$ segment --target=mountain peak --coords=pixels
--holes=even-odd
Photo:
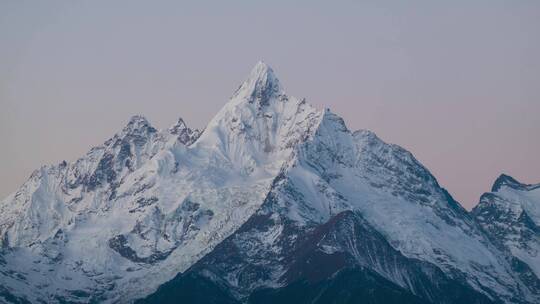
[[[128,124],[144,123],[148,124],[148,121],[144,116],[140,115],[134,115],[129,119]]]
[[[150,126],[150,124],[147,119],[143,116],[141,115],[133,115],[129,120],[125,128],[136,128],[144,126]]]
[[[249,76],[238,89],[231,99],[246,100],[250,103],[257,103],[262,106],[267,105],[270,98],[282,94],[282,89],[280,83],[271,67],[262,61],[259,61],[251,71]]]
[[[367,279],[385,280],[414,296],[425,294],[417,302],[444,303],[469,302],[540,303],[537,275],[527,271],[522,283],[509,254],[500,250],[437,182],[430,172],[406,150],[384,142],[368,131],[349,132],[342,118],[328,110],[319,110],[305,101],[285,94],[271,68],[259,61],[231,100],[210,121],[202,135],[180,119],[167,130],[157,131],[142,115],[133,116],[124,128],[105,143],[69,165],[43,167],[16,192],[0,202],[0,303],[14,301],[36,303],[45,297],[54,302],[132,302],[153,292],[177,274],[191,276],[193,269],[205,271],[205,280],[190,285],[211,295],[233,295],[235,303],[261,299],[266,294],[275,294],[270,288],[278,287],[287,293],[305,279],[318,285],[300,285],[315,289],[329,285],[333,291],[323,297],[313,292],[323,302],[337,294],[346,294],[348,302],[352,291],[361,298],[366,292],[388,294],[388,289],[356,289],[364,282],[353,278],[353,285],[331,280],[344,271],[364,268],[372,274]],[[536,223],[540,223],[540,208],[535,199],[522,208]],[[535,251],[540,245],[535,241],[530,259],[515,264],[521,269],[540,265]],[[499,184],[511,184],[522,185],[510,177],[502,176]],[[513,190],[490,194],[521,198]],[[484,300],[469,296],[470,292],[489,296]],[[221,296],[217,300],[193,299],[200,302],[224,302]],[[528,236],[536,237],[536,226],[527,230]],[[323,271],[310,271],[315,264],[324,266]],[[538,198],[536,191],[523,196]],[[332,288],[344,284],[344,291]],[[61,274],[50,280],[50,273]],[[212,293],[213,285],[221,293]]]
[[[186,145],[188,145],[192,143],[199,137],[200,133],[200,131],[196,129],[192,129],[188,127],[182,118],[180,117],[174,125],[173,125],[168,129],[170,134],[173,134],[177,136],[178,140],[182,143]]]
[[[521,188],[526,185],[519,182],[512,177],[508,175],[504,174],[501,174],[495,181],[492,187],[491,192],[495,192],[499,190],[502,186],[508,186],[512,188]]]
[[[502,186],[506,186],[517,190],[532,190],[540,188],[540,184],[528,184],[522,183],[510,176],[505,174],[501,174],[495,181],[492,187],[491,192],[497,192]]]
[[[129,120],[126,126],[122,129],[122,133],[125,134],[133,134],[154,133],[158,131],[149,123],[149,122],[144,116],[140,115],[133,115]]]
[[[170,133],[174,134],[178,134],[184,130],[188,128],[184,121],[181,117],[179,117],[176,123],[169,128]]]

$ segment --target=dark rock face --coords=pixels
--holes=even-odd
[[[268,288],[255,291],[246,302],[256,304],[277,303],[372,303],[391,304],[395,303],[414,304],[430,303],[411,294],[374,273],[362,268],[344,270],[329,278],[315,282],[301,281],[295,282],[285,287],[274,289]],[[178,280],[174,280],[164,285],[153,295],[136,303],[232,303],[236,304],[242,303],[227,293],[224,286],[219,286],[205,277],[189,274]]]
[[[123,257],[137,263],[151,264],[164,259],[170,254],[172,250],[164,252],[157,252],[150,255],[146,257],[139,257],[136,252],[130,247],[126,238],[124,235],[118,235],[109,240],[109,247],[115,251]]]
[[[177,136],[178,141],[185,145],[189,145],[196,141],[200,135],[201,133],[200,131],[196,129],[192,129],[188,128],[183,119],[179,118],[176,124],[169,128],[169,132],[172,134]]]
[[[228,304],[240,304],[240,302],[227,292],[226,286],[218,286],[215,282],[203,276],[200,276],[196,274],[188,274],[177,279],[176,278],[160,287],[157,292],[145,299],[139,300],[135,303],[143,304],[148,303],[183,303]]]
[[[116,178],[116,173],[114,169],[114,156],[110,154],[105,154],[101,160],[100,160],[96,169],[88,179],[85,184],[87,191],[93,191],[98,187],[103,184],[109,184],[114,182]]]
[[[1,285],[0,286],[0,302],[2,301],[6,301],[6,303],[21,304],[30,304],[30,302],[25,299],[15,296],[6,289],[6,288]]]
[[[364,268],[354,268],[350,269],[345,269],[328,278],[316,282],[302,281],[298,281],[284,287],[273,289],[263,289],[255,291],[249,298],[248,303],[258,304],[275,303],[313,303],[317,304],[330,303],[370,303],[391,304],[395,303],[422,304],[429,302],[414,295],[380,276],[376,273]]]
[[[322,225],[310,227],[298,227],[275,214],[260,212],[245,223],[239,231],[227,239],[185,273],[179,275],[141,303],[158,303],[165,298],[170,304],[182,298],[179,292],[184,286],[191,284],[202,284],[218,289],[220,293],[229,292],[228,298],[244,303],[357,303],[362,299],[361,303],[496,303],[458,281],[447,277],[434,265],[405,257],[395,249],[359,215],[347,210],[335,216]],[[274,241],[271,245],[262,241],[262,235],[275,233],[275,226],[281,226],[279,235],[274,236]],[[271,195],[264,204],[272,205]],[[205,296],[200,294],[192,296]]]
[[[159,200],[157,197],[153,196],[148,198],[142,197],[138,198],[136,201],[136,207],[128,211],[131,213],[133,213],[152,205],[158,201]]]

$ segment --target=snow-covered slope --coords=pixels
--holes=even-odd
[[[511,177],[503,174],[495,182],[491,191],[482,195],[479,204],[471,211],[484,230],[489,234],[493,241],[503,249],[509,251],[514,258],[512,264],[525,282],[533,289],[540,291],[540,184],[529,185],[520,183]]]
[[[77,161],[41,168],[16,192],[0,202],[0,299],[27,299],[33,303],[43,298],[46,302],[129,302],[148,295],[180,273],[193,273],[193,269],[199,269],[230,290],[235,301],[245,301],[256,289],[284,289],[310,267],[300,263],[304,256],[347,256],[343,267],[330,267],[324,274],[328,280],[344,267],[364,267],[353,275],[356,279],[375,280],[377,285],[398,293],[410,293],[411,299],[434,302],[451,302],[459,299],[444,293],[458,294],[477,301],[536,302],[538,294],[511,265],[510,255],[490,239],[464,209],[440,186],[432,175],[408,152],[397,146],[385,143],[368,131],[349,131],[340,117],[328,110],[318,110],[305,101],[286,95],[271,68],[260,61],[245,81],[202,132],[189,129],[181,119],[168,130],[155,130],[143,117],[135,116],[121,132]],[[209,259],[216,259],[215,268],[207,269]],[[297,252],[305,245],[310,254]],[[231,247],[237,254],[223,254]]]
[[[410,153],[395,145],[386,144],[369,131],[349,132],[341,118],[326,110],[314,136],[299,145],[274,181],[272,188],[261,208],[235,233],[183,275],[178,276],[173,282],[182,285],[195,276],[207,280],[229,292],[233,298],[254,303],[253,296],[261,289],[282,289],[300,280],[328,278],[349,267],[363,267],[379,275],[395,286],[406,289],[414,295],[434,303],[483,302],[497,301],[518,302],[535,302],[538,298],[513,271],[505,253],[494,246],[465,210],[440,187],[435,179]],[[151,303],[175,292],[174,284],[170,283],[146,301]],[[333,227],[329,233],[324,227]]]
[[[288,182],[298,194],[299,207],[287,208],[292,218],[300,218],[299,223],[325,222],[333,215],[345,210],[356,210],[399,251],[407,257],[422,260],[436,265],[451,277],[465,281],[476,290],[490,294],[494,298],[512,298],[523,289],[512,273],[502,254],[493,246],[463,209],[438,184],[434,177],[408,152],[397,146],[384,143],[369,131],[349,132],[339,117],[327,112],[314,140],[301,147],[297,164],[287,171]],[[283,202],[290,200],[289,191],[285,191]],[[522,295],[517,297],[527,296],[528,290]],[[297,216],[302,213],[308,216]]]
[[[52,301],[53,297],[70,299],[72,294],[75,299],[87,295],[98,298],[106,286],[113,286],[115,279],[128,267],[122,259],[115,258],[107,246],[107,240],[119,230],[129,229],[135,220],[130,211],[139,205],[152,200],[139,197],[122,198],[122,190],[130,176],[148,164],[150,160],[169,146],[184,145],[194,141],[197,134],[180,123],[171,127],[171,131],[157,131],[142,116],[133,116],[124,129],[102,145],[92,149],[82,158],[71,164],[64,162],[54,166],[45,166],[35,171],[27,182],[16,192],[0,203],[0,232],[3,257],[7,264],[2,272],[5,287],[30,299],[48,299]]]
[[[272,180],[297,143],[309,136],[322,114],[307,103],[284,95],[271,69],[263,63],[258,63],[246,81],[202,133],[188,129],[182,120],[167,130],[157,132],[143,117],[133,117],[125,128],[102,146],[94,148],[84,157],[71,164],[64,163],[39,169],[18,191],[0,203],[0,233],[3,250],[2,281],[11,293],[25,296],[34,301],[38,299],[95,300],[124,301],[144,295],[188,267],[241,225],[262,204]]]

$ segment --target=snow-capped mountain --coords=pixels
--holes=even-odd
[[[478,205],[473,209],[472,213],[485,231],[489,234],[494,243],[511,254],[513,267],[520,275],[523,281],[527,283],[532,290],[540,291],[540,184],[522,184],[511,177],[503,174],[495,182],[490,192],[483,194]]]
[[[202,132],[189,129],[182,119],[167,130],[156,130],[142,117],[134,116],[122,131],[75,162],[42,167],[16,192],[0,202],[0,300],[11,302],[82,302],[129,303],[141,298],[143,302],[162,302],[178,296],[200,302],[262,303],[284,301],[327,303],[329,297],[344,302],[369,297],[374,301],[421,303],[533,303],[540,300],[540,292],[522,272],[516,270],[512,252],[501,245],[437,183],[436,179],[407,150],[384,142],[370,131],[350,131],[340,117],[328,110],[318,110],[305,101],[287,95],[271,68],[259,61],[246,80]]]

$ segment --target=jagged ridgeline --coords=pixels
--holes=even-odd
[[[134,116],[124,129],[74,162],[41,167],[15,192],[0,202],[0,302],[17,303],[347,303],[540,303],[539,257],[540,186],[522,184],[507,176],[498,179],[491,192],[483,195],[480,203],[471,214],[463,209],[412,154],[398,146],[385,143],[369,130],[350,131],[340,117],[329,110],[319,110],[304,100],[287,95],[271,68],[259,61],[246,80],[202,131],[190,129],[181,119],[167,130],[157,130],[142,116]]]

